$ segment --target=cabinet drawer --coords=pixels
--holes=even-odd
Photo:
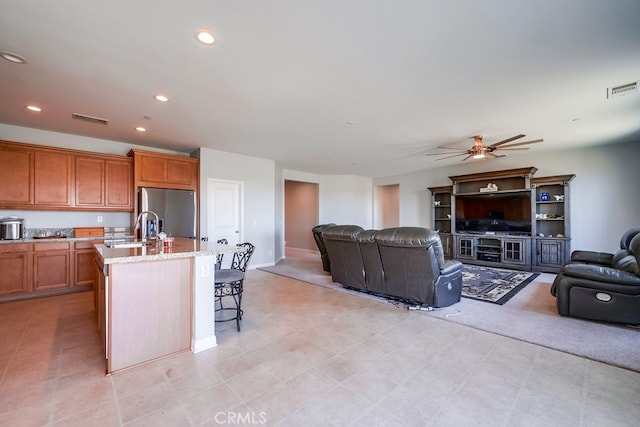
[[[56,242],[54,243],[34,243],[34,252],[52,251],[63,250],[70,250],[70,242]]]
[[[78,238],[95,237],[104,237],[104,227],[75,227],[74,230],[74,237]]]
[[[74,248],[77,250],[89,249],[93,249],[94,247],[94,242],[92,241],[78,241],[80,242],[75,242],[75,244]]]
[[[28,252],[29,250],[29,244],[27,243],[23,243],[19,244],[0,244],[0,253],[21,253]]]

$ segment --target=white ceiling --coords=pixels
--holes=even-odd
[[[460,157],[441,161],[423,155],[440,145],[471,148],[473,135],[482,134],[486,145],[522,132],[530,139],[545,138],[529,150],[508,152],[508,156],[525,156],[530,152],[627,141],[640,141],[640,94],[608,99],[606,88],[640,80],[640,0],[433,1],[421,0],[378,1],[368,0],[170,1],[0,0],[0,50],[20,54],[29,61],[22,66],[0,59],[0,123],[29,127],[186,152],[201,146],[276,160],[286,168],[321,174],[389,175],[459,163]],[[199,44],[193,35],[200,27],[214,30],[218,41],[213,47]],[[72,112],[110,120],[107,126],[71,120]],[[30,103],[41,105],[45,111],[33,114],[23,107]],[[162,105],[152,98],[155,93],[167,94],[171,101]],[[145,134],[133,130],[141,124],[149,129]]]

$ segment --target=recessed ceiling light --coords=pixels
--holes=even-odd
[[[202,43],[208,45],[214,44],[215,40],[215,38],[212,32],[208,30],[199,30],[196,34],[196,38]]]
[[[166,102],[170,99],[164,95],[159,94],[154,96],[154,98],[158,101],[162,102]]]
[[[31,111],[37,112],[41,112],[42,110],[41,108],[34,105],[27,105],[26,108]]]
[[[27,60],[23,57],[17,54],[10,52],[2,51],[4,52],[0,52],[0,56],[6,60],[7,60],[14,63],[21,64],[26,64]]]
[[[147,129],[141,126],[139,126],[135,128],[137,131],[141,132],[145,132],[146,130]]]

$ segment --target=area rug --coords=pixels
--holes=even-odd
[[[478,266],[464,265],[462,273],[463,279],[462,296],[464,297],[502,305],[508,301],[528,284],[532,282],[538,275],[538,273],[527,272],[496,268]]]

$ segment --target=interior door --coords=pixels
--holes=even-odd
[[[207,229],[209,241],[216,241],[223,238],[227,239],[228,243],[233,245],[242,242],[243,236],[241,225],[242,223],[242,183],[225,181],[208,180],[207,209]]]

